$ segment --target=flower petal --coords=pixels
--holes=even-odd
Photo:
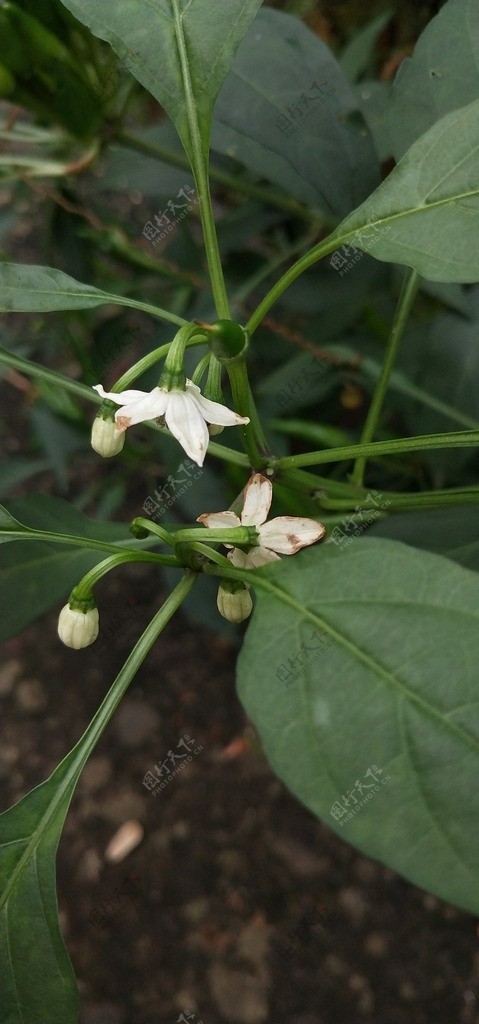
[[[111,400],[121,407],[115,414],[115,421],[118,432],[122,432],[132,425],[163,415],[169,393],[158,387],[149,392],[130,390],[118,393],[106,393],[101,385],[97,385],[93,387],[103,397]]]
[[[248,554],[241,549],[234,547],[231,551],[228,551],[227,557],[232,563],[235,567],[240,568],[248,568]]]
[[[260,526],[258,531],[261,545],[280,554],[292,555],[302,548],[314,543],[322,538],[325,532],[325,526],[313,520],[299,517],[283,516],[274,519]]]
[[[241,522],[234,512],[230,511],[223,511],[225,512],[211,513],[206,513],[199,516],[196,521],[202,523],[205,527],[215,529],[237,527],[241,526]]]
[[[199,394],[190,394],[204,419],[209,423],[224,426],[230,426],[249,423],[249,417],[242,417],[222,404],[210,400]]]
[[[191,459],[201,467],[204,461],[209,441],[209,436],[205,421],[198,408],[194,397],[190,392],[177,389],[169,392],[166,410],[164,414],[167,426]]]
[[[138,390],[129,390],[118,393],[111,392],[111,393],[106,392],[101,384],[92,387],[104,398],[109,399],[118,405],[124,405],[141,400],[145,397],[149,397],[150,393]]]
[[[272,484],[270,480],[261,474],[256,473],[249,480],[244,490],[244,495],[243,510],[241,516],[241,524],[247,526],[261,526],[266,520],[271,505],[273,490]]]
[[[257,568],[261,566],[274,561],[281,560],[279,555],[263,546],[259,545],[258,546],[251,548],[246,557],[247,557],[246,568]]]

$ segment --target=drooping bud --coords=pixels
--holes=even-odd
[[[91,444],[94,450],[100,455],[105,458],[113,457],[121,452],[123,448],[125,439],[125,432],[119,432],[116,428],[114,416],[110,410],[103,410],[103,407],[93,422],[91,434]],[[113,407],[113,403],[109,403]]]
[[[63,643],[69,647],[78,650],[89,646],[97,639],[99,631],[99,615],[97,607],[91,607],[86,612],[78,608],[72,608],[67,603],[60,612],[58,623],[58,634]]]
[[[217,606],[218,610],[223,617],[229,621],[235,623],[240,623],[250,616],[253,606],[252,598],[247,587],[240,581],[223,580],[219,586],[217,596]]]

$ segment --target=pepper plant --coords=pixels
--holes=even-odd
[[[74,579],[67,561],[61,587],[43,595],[32,616],[58,601],[60,640],[76,650],[94,643],[102,626],[94,588],[103,576],[127,563],[145,563],[177,580],[129,655],[82,737],[50,777],[1,816],[1,892],[2,1024],[69,1024],[77,1019],[76,981],[57,924],[54,859],[65,816],[82,769],[138,670],[174,613],[206,577],[217,585],[209,616],[249,622],[237,664],[237,691],[275,772],[306,806],[349,842],[445,900],[478,914],[475,781],[479,763],[477,664],[479,659],[477,502],[479,257],[479,14],[475,0],[448,0],[401,67],[391,88],[353,87],[347,77],[364,57],[349,49],[341,62],[299,19],[262,6],[260,0],[115,0],[63,0],[63,8],[89,33],[108,44],[130,73],[157,100],[176,129],[190,168],[202,229],[210,291],[173,308],[94,286],[49,266],[1,264],[0,302],[3,312],[39,313],[118,306],[141,311],[169,333],[114,381],[81,382],[5,347],[0,363],[59,393],[92,404],[92,445],[106,475],[125,454],[124,444],[145,421],[161,445],[168,434],[196,466],[223,463],[236,490],[227,509],[203,500],[190,523],[161,523],[148,504],[125,526],[89,520],[63,500],[21,499],[1,508],[2,566],[27,563],[29,550],[76,552]],[[239,192],[288,213],[296,229],[244,281],[228,280],[210,188],[210,149],[228,158],[213,179],[234,186],[233,157]],[[343,429],[326,424],[338,396],[336,367],[346,368],[342,402],[353,407],[359,384],[370,397],[363,421]],[[304,303],[313,310],[311,353],[290,358],[285,347],[290,314]],[[279,417],[269,400],[275,386],[289,396]],[[269,366],[270,384],[264,388],[255,368],[261,356]],[[396,164],[381,180],[380,158],[393,156]],[[265,330],[274,306],[275,348]],[[138,142],[135,147],[154,157],[154,145]],[[63,62],[76,75],[59,49],[54,73]],[[95,118],[86,127],[87,143],[95,131]],[[176,148],[175,166],[186,166]],[[307,406],[303,418],[289,414]]]

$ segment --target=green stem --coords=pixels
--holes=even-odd
[[[273,286],[252,314],[246,326],[249,335],[252,335],[270,309],[283,293],[305,270],[337,248],[338,240],[333,234],[328,237],[307,253],[289,268]]]
[[[242,424],[239,428],[242,436],[243,444],[251,465],[256,471],[265,467],[267,463],[267,457],[259,451],[256,431],[259,421],[252,401],[245,358],[237,361],[226,364],[232,394],[234,410],[242,416],[248,416],[251,421],[247,424]],[[260,432],[262,438],[262,430]]]
[[[385,492],[382,496],[387,502],[387,513],[390,514],[395,511],[420,511],[426,508],[432,508],[470,504],[479,502],[479,486],[469,488],[460,488],[416,494],[414,493]],[[346,499],[324,497],[321,501],[324,508],[336,511],[346,511],[360,504],[363,495],[350,500]]]
[[[175,544],[184,543],[197,541],[215,544],[231,544],[235,546],[254,545],[258,542],[258,537],[257,532],[254,527],[244,526],[237,527],[210,529],[206,528],[207,532],[205,534],[205,527],[197,527],[182,529],[178,530],[175,535]]]
[[[274,189],[252,184],[238,177],[210,166],[209,172],[210,180],[232,191],[260,201],[270,206],[274,206],[294,216],[315,224],[319,222],[319,216],[303,205]],[[115,135],[117,142],[153,158],[191,172],[191,167],[188,158],[165,147],[156,145],[140,139],[126,131],[122,130]]]
[[[377,383],[361,436],[361,445],[367,445],[372,439],[376,429],[398,350],[421,279],[417,271],[412,268],[408,268],[405,275],[390,333],[380,376]],[[357,458],[350,477],[352,483],[362,487],[366,463],[366,457],[362,455]]]
[[[126,563],[139,562],[145,562],[158,564],[158,558],[154,553],[138,552],[133,556],[128,552],[123,552],[109,557],[100,562],[84,575],[75,587],[75,596],[80,599],[89,596],[93,588],[100,579],[109,572],[118,566]]]
[[[171,348],[172,342],[168,342],[149,353],[127,370],[111,389],[118,392],[128,389],[133,381],[134,381],[153,365],[160,361],[163,357],[167,357]],[[197,346],[205,343],[205,336],[196,335],[187,341],[186,347]]]
[[[62,535],[46,531],[34,530],[25,527],[23,530],[0,529],[0,536],[8,537],[8,540],[35,541],[63,544],[67,546],[77,546],[87,550],[98,550],[118,555],[118,549],[123,542],[112,544],[87,537],[81,537],[73,535]],[[164,555],[151,552],[147,561],[153,561],[158,564],[179,567],[181,563],[172,555]],[[139,555],[143,553],[131,548],[124,549],[126,556],[125,561],[140,560]]]
[[[190,545],[191,549],[200,554],[204,555],[213,562],[219,565],[227,568],[231,566],[231,562],[226,557],[207,545],[199,542],[192,542]]]
[[[145,517],[139,516],[132,520],[130,527],[131,532],[136,536],[135,529],[138,527],[159,538],[165,543],[172,547],[175,543],[174,536],[165,529],[153,521]]]
[[[281,469],[331,463],[353,459],[360,455],[369,456],[384,455],[433,449],[474,446],[479,445],[479,431],[470,431],[445,433],[369,443],[365,445],[359,444],[297,455],[281,457],[275,460],[275,467]]]
[[[184,35],[182,19],[178,0],[172,0],[173,16],[184,90],[190,137],[192,168],[197,188],[198,198],[211,285],[218,318],[230,319],[230,309],[225,286],[211,199],[208,174],[208,158],[204,152],[197,114],[195,97],[190,74],[186,42]]]

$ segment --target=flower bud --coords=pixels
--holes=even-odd
[[[100,412],[95,419],[92,426],[91,437],[91,444],[94,450],[100,455],[105,458],[112,457],[120,453],[123,448],[125,439],[125,432],[120,432],[116,429],[115,420],[109,417],[105,419]]]
[[[224,428],[225,427],[215,424],[208,424],[207,426],[210,437],[219,435],[219,434],[223,432]]]
[[[240,623],[249,617],[253,607],[253,603],[249,591],[245,585],[239,582],[224,580],[218,588],[217,601],[218,610],[223,617],[229,621],[235,623]]]
[[[58,624],[58,634],[63,643],[67,646],[74,649],[82,649],[92,644],[97,638],[99,631],[99,615],[97,607],[90,607],[86,612],[78,608],[72,608],[67,603],[60,612]]]

